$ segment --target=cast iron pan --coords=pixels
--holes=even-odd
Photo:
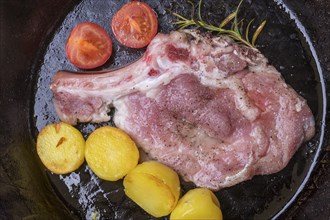
[[[113,15],[126,1],[50,1],[46,3],[41,1],[10,1],[1,3],[1,122],[1,156],[0,219],[10,219],[14,218],[37,219],[49,218],[58,219],[76,218],[89,219],[94,216],[103,219],[153,219],[123,194],[122,181],[112,182],[104,181],[96,177],[85,163],[79,170],[68,175],[57,175],[45,170],[35,153],[35,142],[37,134],[45,125],[58,121],[52,102],[52,96],[49,87],[53,74],[59,69],[79,70],[70,64],[65,56],[65,43],[71,29],[80,22],[89,21],[97,23],[106,29],[113,40],[114,50],[112,57],[101,69],[119,67],[137,59],[143,54],[144,50],[129,49],[118,44],[113,35],[109,24]],[[313,40],[317,39],[329,47],[329,4],[325,2],[309,3],[309,10],[304,10],[301,1],[261,0],[246,0],[242,6],[240,16],[249,19],[255,18],[256,25],[266,18],[267,25],[258,41],[259,48],[269,60],[283,75],[286,81],[308,101],[316,120],[316,135],[311,141],[304,143],[284,170],[272,175],[255,177],[251,180],[223,190],[216,192],[222,207],[224,219],[267,219],[299,216],[299,206],[306,197],[307,184],[320,172],[320,158],[327,159],[325,152],[328,148],[329,126],[326,116],[327,97],[326,92],[326,84],[329,80],[329,52]],[[157,12],[159,23],[159,31],[167,33],[176,28],[171,24],[175,19],[168,11],[178,12],[189,17],[191,7],[185,0],[173,1],[151,1],[145,1]],[[204,0],[202,12],[205,20],[215,24],[235,9],[239,1],[218,1]],[[81,124],[77,126],[86,138],[96,127],[114,124],[110,122],[98,124]],[[182,182],[182,193],[192,188],[192,184]],[[329,216],[330,210],[326,205],[323,217]]]

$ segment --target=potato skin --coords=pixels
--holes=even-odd
[[[189,191],[180,199],[177,205],[173,211],[170,216],[170,220],[177,220],[181,219],[194,220],[206,219],[211,220],[222,220],[222,213],[220,208],[220,204],[213,192],[208,189],[204,188],[197,188]]]
[[[117,128],[109,126],[105,126],[95,130],[95,131],[90,134],[86,141],[85,155],[86,161],[89,166],[96,175],[102,179],[112,181],[116,181],[122,178],[131,170],[138,164],[139,152],[136,145],[132,139],[123,131]]]
[[[155,217],[160,217],[168,215],[175,207],[178,201],[180,194],[180,182],[177,173],[170,168],[158,162],[154,161],[148,161],[138,165],[134,170],[130,171],[124,179],[125,194],[147,212]]]
[[[68,124],[63,122],[51,124],[43,128],[38,135],[36,149],[39,156],[42,162],[46,167],[48,169],[54,173],[59,174],[64,174],[69,173],[79,168],[83,164],[84,160],[85,145],[85,141],[82,135],[79,130]]]

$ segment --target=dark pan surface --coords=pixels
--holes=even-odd
[[[260,37],[258,42],[259,48],[269,60],[282,74],[288,84],[306,98],[315,116],[317,132],[313,139],[301,147],[285,169],[279,173],[267,176],[257,176],[251,180],[230,188],[222,190],[216,193],[220,201],[225,219],[266,219],[279,217],[288,207],[303,189],[317,161],[320,151],[324,145],[324,137],[326,105],[325,89],[322,72],[317,55],[305,30],[304,26],[290,10],[287,4],[280,1],[257,0],[244,2],[240,15],[249,19],[256,18],[255,24],[260,23],[262,19],[267,19],[267,25]],[[68,4],[52,28],[53,32],[44,34],[50,36],[43,47],[39,48],[32,70],[31,87],[32,95],[29,114],[30,120],[29,130],[34,141],[41,128],[48,124],[59,120],[54,112],[49,87],[53,74],[59,69],[78,70],[67,61],[65,55],[65,43],[71,29],[79,22],[90,21],[97,23],[104,27],[110,34],[114,44],[114,53],[111,58],[102,69],[122,66],[135,60],[143,54],[143,50],[128,49],[119,45],[113,36],[109,24],[113,15],[126,1],[82,1]],[[98,216],[102,219],[153,219],[124,195],[121,181],[113,182],[104,181],[96,177],[85,163],[79,170],[68,175],[55,175],[47,171],[44,171],[55,192],[64,204],[71,212],[71,217],[88,218]],[[185,1],[147,1],[158,15],[160,32],[168,32],[176,28],[171,23],[175,18],[168,13],[166,9],[190,16],[190,5]],[[211,22],[218,22],[235,9],[239,1],[217,1],[216,5],[214,1],[204,0],[203,16]],[[77,126],[86,137],[97,127],[104,125],[113,125],[112,121],[100,124],[82,124]],[[183,192],[191,188],[192,184],[183,183]],[[63,215],[70,214],[63,209]],[[31,145],[30,150],[35,146]]]

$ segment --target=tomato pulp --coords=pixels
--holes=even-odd
[[[83,69],[92,69],[100,66],[104,64],[110,57],[112,53],[112,42],[107,32],[103,28],[96,24],[91,22],[85,22],[77,25],[71,32],[67,41],[66,46],[66,54],[71,63],[76,66]]]
[[[156,15],[149,5],[145,3],[137,1],[131,1],[123,6],[114,16],[112,20],[111,25],[113,32],[117,40],[122,44],[128,47],[135,48],[141,48],[147,46],[157,33],[158,27],[158,21]]]

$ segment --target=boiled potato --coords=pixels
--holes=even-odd
[[[203,188],[197,188],[189,191],[180,199],[177,205],[173,211],[170,216],[170,220],[188,219],[191,220],[222,220],[222,213],[220,209],[220,205],[218,200],[214,194],[209,189]]]
[[[85,157],[87,163],[94,173],[99,177],[105,180],[114,181],[118,180],[122,178],[137,165],[139,157],[139,152],[136,145],[132,139],[123,131],[117,128],[108,126],[104,126],[95,130],[95,131],[90,134],[86,141]]]
[[[160,217],[168,215],[172,211],[176,205],[178,201],[180,194],[180,185],[179,178],[176,172],[170,168],[158,162],[154,161],[148,161],[138,165],[134,170],[130,171],[124,179],[125,194],[147,212],[155,217]]]
[[[37,152],[43,164],[51,171],[57,174],[65,174],[73,171],[77,169],[81,166],[84,161],[85,141],[81,133],[77,129],[70,125],[63,122],[48,125],[42,129],[37,138]]]

